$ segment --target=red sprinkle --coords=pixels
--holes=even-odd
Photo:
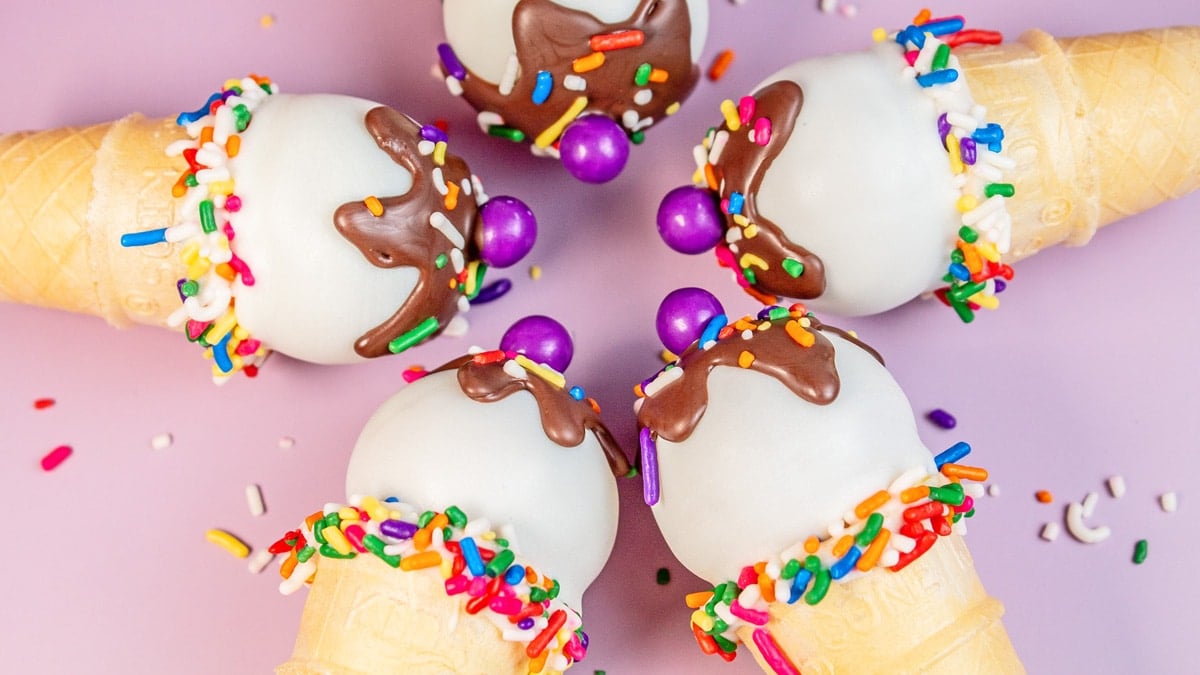
[[[589,40],[589,47],[594,51],[600,52],[640,46],[644,41],[644,32],[636,29],[592,36]]]
[[[693,623],[692,626],[693,633],[702,652],[707,655],[715,654],[718,650],[718,647],[714,639],[706,633],[700,627]]]
[[[34,401],[33,405],[35,409],[40,410],[45,409],[51,407],[56,403],[55,399],[51,398],[39,398]]]
[[[402,373],[402,377],[406,383],[411,383],[425,376],[428,372],[421,366],[415,365],[405,369]]]
[[[535,658],[544,651],[550,641],[562,627],[565,623],[566,619],[566,614],[564,610],[558,609],[550,616],[547,626],[526,646],[526,653],[529,658]]]
[[[720,52],[715,58],[708,72],[708,76],[710,80],[715,81],[719,80],[724,74],[733,60],[735,55],[733,50],[727,49]]]
[[[898,572],[929,550],[939,537],[932,532],[925,532],[916,542],[916,544],[912,551],[900,555],[897,563],[889,569]]]
[[[1000,44],[1002,41],[1002,34],[996,31],[976,30],[963,30],[948,36],[944,40],[951,48],[965,43],[988,44]]]
[[[72,454],[73,450],[69,445],[60,445],[52,450],[41,459],[41,465],[44,471],[51,471],[58,467],[60,464]]]

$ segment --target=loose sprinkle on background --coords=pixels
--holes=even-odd
[[[61,445],[48,452],[40,461],[41,467],[47,472],[52,471],[57,468],[60,464],[72,454],[73,450],[71,446],[65,445]]]

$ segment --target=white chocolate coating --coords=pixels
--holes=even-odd
[[[790,78],[802,87],[805,98],[792,135],[766,174],[757,195],[759,213],[778,225],[789,239],[822,259],[828,281],[824,294],[805,303],[821,311],[852,317],[886,311],[940,285],[961,223],[955,204],[960,196],[936,128],[937,113],[929,95],[910,78],[901,77],[904,61],[897,44],[883,43],[868,51],[804,60],[780,70],[759,85]]]
[[[603,568],[616,537],[618,497],[614,478],[599,444],[589,433],[578,447],[565,448],[548,439],[542,429],[538,407],[532,394],[522,390],[491,404],[472,401],[462,392],[454,370],[430,374],[388,399],[365,424],[347,468],[347,495],[395,496],[420,508],[442,509],[455,504],[472,519],[487,518],[496,528],[509,523],[515,528],[517,549],[541,573],[559,579],[561,600],[581,612],[580,597]]]
[[[931,453],[921,444],[909,401],[886,369],[865,350],[827,331],[823,333],[835,346],[835,361],[841,383],[840,395],[829,405],[817,406],[797,396],[774,378],[756,371],[717,366],[708,376],[708,406],[691,436],[679,444],[657,439],[661,497],[652,510],[671,551],[690,571],[716,585],[737,578],[742,566],[770,558],[811,535],[828,536],[828,526],[867,497],[888,486],[904,471],[920,466],[936,472]]]
[[[354,341],[392,315],[416,285],[418,274],[415,268],[384,269],[371,264],[354,245],[335,229],[333,215],[338,206],[374,195],[380,197],[406,194],[412,187],[412,175],[381,150],[368,132],[363,118],[378,103],[339,95],[274,95],[263,101],[243,135],[240,153],[229,162],[243,206],[230,220],[236,234],[231,246],[254,274],[253,287],[238,281],[234,289],[238,322],[271,349],[315,363],[346,363],[362,360],[354,351]]]
[[[512,31],[512,11],[519,0],[443,0],[444,23],[447,40],[464,66],[486,81],[497,84],[502,78],[510,56],[516,52]],[[560,6],[587,12],[605,23],[615,23],[631,17],[638,4],[638,0],[553,0]],[[704,47],[708,23],[707,0],[687,0],[691,25],[691,56],[694,63]]]

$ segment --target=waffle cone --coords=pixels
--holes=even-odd
[[[1012,246],[1004,262],[1013,262],[1055,244],[1083,245],[1099,227],[1200,188],[1200,27],[1173,28],[1057,39],[1039,30],[1028,31],[1017,40],[1000,45],[964,48],[957,53],[975,100],[987,107],[987,119],[1005,128],[1005,153],[1018,164],[1005,178],[1014,184],[1016,196],[1006,201],[1013,221]]]
[[[180,305],[174,282],[184,274],[174,244],[122,249],[118,240],[123,233],[166,227],[176,222],[171,188],[184,167],[180,158],[167,158],[163,149],[186,133],[171,120],[147,120],[138,114],[114,122],[92,126],[0,135],[0,300],[29,304],[101,316],[116,327],[135,323],[163,325],[168,314]]]
[[[897,573],[879,569],[844,583],[833,583],[824,599],[817,605],[772,603],[766,628],[793,665],[805,675],[852,674],[988,675],[1025,673],[1000,620],[1003,610],[1001,603],[987,594],[975,572],[971,557],[960,535],[943,537],[925,554]],[[775,673],[759,653],[752,636],[753,626],[742,627],[737,633],[766,673]]]
[[[434,569],[400,572],[367,555],[347,560],[323,559],[311,586],[291,659],[276,669],[277,675],[372,675],[395,673],[410,675],[441,675],[450,673],[468,675],[526,675],[529,661],[519,643],[503,641],[498,628],[483,616],[465,613],[461,596],[446,596],[440,575]]]

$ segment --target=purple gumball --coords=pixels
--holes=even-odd
[[[531,251],[537,237],[537,229],[536,218],[527,205],[520,200],[510,196],[496,196],[491,198],[479,208],[479,226],[477,237],[481,258],[489,266],[503,268],[514,264]]]
[[[661,301],[656,317],[656,330],[661,341],[666,348],[675,354],[679,354],[699,338],[703,330],[712,318],[724,313],[723,307],[717,298],[705,290],[693,287],[684,287],[671,292]]]
[[[723,238],[725,230],[723,217],[713,194],[705,188],[682,186],[671,191],[661,200],[657,215],[657,225],[660,236],[671,249],[684,254],[697,254],[711,249]]]
[[[535,362],[544,364],[561,373],[566,369],[573,357],[573,343],[566,329],[554,319],[541,315],[531,315],[518,320],[505,332],[500,341],[500,349],[523,354]]]
[[[561,161],[568,172],[580,181],[597,184],[608,182],[620,174],[626,164],[630,150],[629,140],[624,130],[613,120],[605,116],[592,114],[580,117],[568,125],[562,135],[559,147]]]

